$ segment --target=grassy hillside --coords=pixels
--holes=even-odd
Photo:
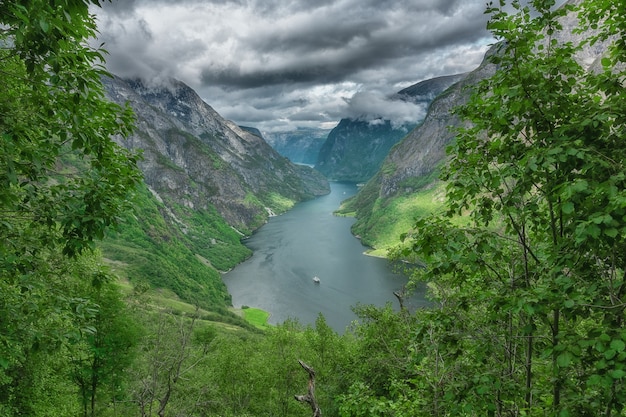
[[[125,219],[124,225],[117,230],[109,233],[101,245],[104,256],[115,267],[116,271],[124,277],[134,286],[145,286],[170,290],[174,294],[181,299],[209,310],[225,314],[231,303],[230,297],[218,271],[228,270],[250,256],[250,251],[240,243],[240,236],[214,211],[191,211],[175,205],[175,212],[167,209],[142,185],[138,191],[135,204],[136,214]]]
[[[267,321],[269,313],[258,309],[246,307],[240,310],[232,308],[214,309],[205,309],[183,300],[171,290],[161,288],[149,289],[147,287],[134,285],[126,279],[119,279],[118,284],[130,305],[136,304],[141,311],[146,313],[153,312],[159,312],[175,316],[194,318],[205,325],[211,325],[218,329],[229,332],[238,332],[242,331],[256,333],[258,329],[264,329],[268,326]]]
[[[357,220],[352,228],[352,233],[361,238],[362,243],[372,248],[369,254],[377,256],[386,256],[388,250],[400,243],[400,236],[412,229],[416,218],[434,212],[442,207],[445,190],[443,183],[438,180],[435,173],[428,177],[413,178],[411,186],[420,190],[415,193],[402,194],[386,199],[381,198],[379,194],[380,187],[377,176],[366,184],[357,195],[345,201],[337,212],[338,215],[355,216]]]

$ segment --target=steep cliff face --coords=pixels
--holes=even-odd
[[[380,168],[380,164],[390,148],[409,132],[412,125],[393,128],[389,120],[380,120],[378,124],[366,121],[347,119],[342,119],[338,125],[331,131],[321,149],[315,168],[329,178],[340,181],[365,182]]]
[[[330,133],[320,152],[315,167],[329,178],[344,181],[364,182],[368,180],[380,169],[382,162],[393,146],[397,143],[418,124],[422,121],[417,119],[412,123],[397,125],[388,120],[381,118],[376,119],[344,118]],[[392,96],[391,100],[400,100],[422,106],[426,108],[433,99],[448,87],[465,76],[460,74],[423,81],[400,91]]]
[[[412,200],[415,193],[429,184],[433,179],[436,168],[445,160],[445,147],[454,138],[449,126],[458,125],[461,121],[451,112],[454,108],[467,100],[470,93],[467,87],[493,74],[496,68],[485,60],[481,66],[450,86],[433,100],[422,124],[409,133],[400,143],[393,147],[383,162],[381,168],[360,190],[357,195],[343,204],[341,211],[345,213],[355,213],[357,218],[352,228],[353,233],[361,237],[363,243],[377,249],[383,249],[398,243],[400,234],[406,232],[411,226],[417,211],[421,210]]]
[[[493,75],[496,69],[495,65],[488,62],[487,57],[494,52],[495,46],[487,54],[481,65],[460,81],[454,84],[434,99],[430,105],[427,115],[422,124],[409,133],[388,155],[384,162],[378,178],[380,182],[380,197],[387,198],[399,192],[408,193],[416,191],[413,178],[427,176],[435,170],[445,157],[445,149],[454,136],[450,128],[459,125],[460,121],[457,116],[453,114],[453,109],[467,101],[471,92],[467,87]]]
[[[191,209],[207,209],[212,205],[230,225],[247,233],[258,227],[266,221],[269,213],[284,211],[289,204],[327,193],[329,189],[326,179],[311,169],[294,165],[270,147],[263,138],[224,119],[207,104],[190,88],[181,82],[172,80],[152,86],[137,80],[126,80],[116,78],[104,80],[107,93],[112,100],[121,104],[128,102],[137,116],[137,131],[121,145],[134,149],[142,149],[144,159],[140,165],[145,177],[145,181],[154,193],[166,201],[172,201]]]
[[[295,165],[272,149],[256,130],[245,130],[222,118],[191,89],[179,81],[172,80],[152,86],[138,80],[103,79],[108,97],[119,104],[129,103],[136,115],[136,131],[126,140],[119,140],[122,146],[144,152],[140,165],[146,182],[138,188],[135,200],[135,213],[127,217],[124,227],[110,231],[101,245],[102,252],[119,274],[128,278],[132,284],[167,289],[186,301],[197,305],[229,320],[234,319],[225,307],[231,305],[231,300],[219,271],[227,271],[251,255],[240,239],[265,223],[270,215],[288,210],[296,202],[329,192],[328,182],[322,175],[307,167]]]
[[[400,99],[418,104],[420,103],[428,105],[439,95],[451,86],[465,78],[469,74],[456,74],[458,75],[443,76],[423,81],[406,88],[393,95]]]
[[[496,66],[488,62],[489,56],[497,52],[498,45],[494,45],[486,54],[482,64],[464,79],[453,85],[431,103],[428,113],[423,123],[413,131],[389,153],[380,172],[380,196],[384,199],[400,193],[410,193],[416,191],[412,184],[415,178],[429,176],[445,158],[445,149],[453,138],[450,128],[457,127],[461,121],[451,112],[457,107],[464,104],[468,99],[471,92],[471,86],[493,75],[496,70]],[[580,33],[574,30],[579,25],[575,13],[571,13],[561,19],[563,30],[557,32],[551,37],[562,43],[571,42],[576,45],[589,36],[591,31]],[[592,70],[598,66],[599,59],[606,50],[609,41],[586,46],[577,53],[576,58],[585,68]],[[581,0],[571,0],[567,3],[576,4]],[[546,37],[546,43],[552,38]]]

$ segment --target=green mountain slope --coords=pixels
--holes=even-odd
[[[250,251],[241,243],[241,239],[263,225],[271,215],[284,212],[298,202],[329,192],[328,182],[322,175],[307,167],[295,165],[272,149],[261,137],[242,129],[221,117],[190,88],[174,79],[154,86],[141,80],[104,79],[108,98],[120,104],[129,103],[136,116],[136,130],[130,138],[118,142],[126,148],[143,151],[143,160],[139,163],[145,181],[138,191],[135,203],[136,214],[126,220],[125,226],[109,234],[102,246],[104,255],[134,285],[144,285],[171,290],[182,299],[207,309],[223,311],[231,302],[219,271],[227,271],[250,256]]]
[[[363,114],[355,118],[344,118],[339,123],[329,134],[321,148],[315,167],[329,178],[340,181],[365,182],[372,178],[381,167],[384,160],[391,148],[405,137],[421,120],[400,123],[376,114]],[[452,84],[464,78],[467,74],[457,74],[422,81],[396,93],[389,98],[389,103],[409,103],[419,109],[426,109],[433,99]]]

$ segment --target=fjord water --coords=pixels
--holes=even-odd
[[[351,322],[357,318],[350,308],[358,303],[382,306],[391,301],[397,310],[398,303],[393,294],[407,282],[406,278],[393,272],[387,260],[363,255],[366,248],[349,231],[355,219],[333,216],[333,211],[337,209],[342,201],[356,193],[357,185],[344,183],[331,183],[331,194],[301,203],[285,214],[273,218],[256,233],[246,240],[246,244],[254,253],[252,257],[224,275],[224,281],[232,297],[234,307],[248,306],[262,309],[271,313],[269,322],[273,324],[281,323],[293,317],[303,324],[313,324],[319,313],[323,314],[328,324],[341,334]],[[426,303],[422,294],[415,294],[409,301],[412,307]],[[320,283],[312,281],[315,276],[319,277]]]

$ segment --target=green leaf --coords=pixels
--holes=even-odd
[[[612,340],[610,345],[611,349],[613,349],[618,352],[622,352],[626,348],[626,344],[622,340],[618,339],[613,339],[615,340]]]
[[[615,349],[609,349],[604,352],[604,356],[607,360],[611,360],[612,359],[616,356],[617,352]]]
[[[569,351],[565,351],[563,352],[557,356],[557,365],[562,368],[568,367],[570,364],[572,359],[572,355]]]
[[[614,379],[620,379],[626,376],[626,371],[625,371],[621,369],[617,369],[609,372],[609,375]]]
[[[571,202],[567,202],[562,205],[562,210],[564,214],[570,214],[574,212],[574,204]]]
[[[48,33],[49,31],[49,26],[48,22],[42,19],[39,20],[39,25],[42,30],[44,33]]]

